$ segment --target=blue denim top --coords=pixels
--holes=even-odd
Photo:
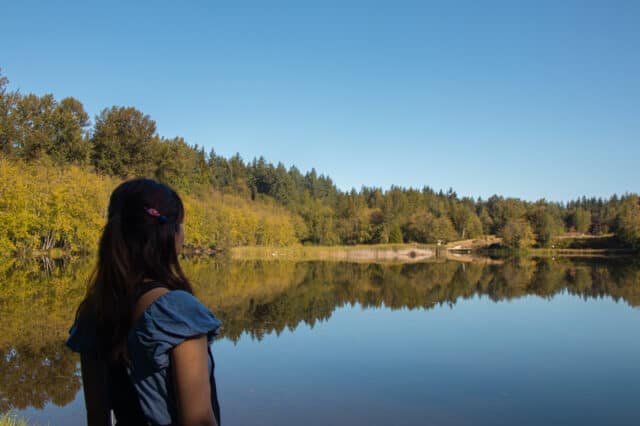
[[[200,302],[190,293],[180,290],[174,290],[160,296],[150,304],[128,333],[127,344],[131,365],[127,370],[129,378],[137,393],[142,410],[151,425],[171,425],[179,422],[171,372],[169,350],[191,337],[206,334],[210,345],[222,323]],[[70,336],[65,344],[74,351],[83,353],[95,351],[97,340],[94,329],[76,321],[70,329]],[[215,364],[209,346],[209,379],[211,386],[212,409],[220,425],[219,408],[214,373]]]

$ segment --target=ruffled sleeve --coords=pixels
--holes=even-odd
[[[145,370],[149,373],[168,367],[169,363],[169,351],[173,348],[189,338],[201,335],[206,335],[210,343],[217,334],[222,323],[200,302],[191,294],[185,291],[173,290],[160,296],[148,307],[142,316],[134,326],[128,336],[128,347],[131,360],[135,368],[139,370]]]
[[[86,353],[98,350],[96,346],[97,341],[95,323],[88,319],[76,319],[69,331],[69,335],[66,344],[73,352]]]

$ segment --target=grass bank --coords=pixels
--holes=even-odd
[[[627,256],[636,252],[628,248],[624,248],[609,240],[611,236],[600,238],[591,238],[590,242],[595,243],[593,248],[582,242],[575,244],[571,241],[566,241],[560,247],[546,248],[530,248],[516,249],[501,247],[496,237],[472,240],[458,241],[450,243],[446,246],[438,247],[434,244],[390,244],[339,246],[308,246],[304,245],[276,246],[244,246],[231,248],[228,253],[232,259],[251,260],[290,260],[294,261],[327,260],[359,262],[410,262],[440,259],[451,259],[459,261],[483,261],[490,257],[531,256],[541,257],[548,256],[592,257],[615,256]]]
[[[555,238],[549,247],[510,248],[503,245],[501,238],[491,235],[480,238],[449,242],[446,246],[446,250],[457,251],[466,251],[473,253],[489,255],[510,256],[581,256],[586,257],[628,255],[639,252],[620,241],[614,234],[599,235],[579,234],[566,234]]]
[[[315,246],[295,245],[283,247],[267,246],[253,246],[235,247],[230,250],[231,258],[237,259],[254,260],[279,259],[284,260],[342,260],[372,262],[402,261],[406,262],[413,261],[419,261],[436,257],[436,246],[423,244],[381,244],[376,245],[330,246]]]

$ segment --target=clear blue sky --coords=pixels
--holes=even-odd
[[[70,95],[80,99],[91,116],[112,105],[135,106],[156,120],[161,136],[182,136],[188,141],[229,157],[238,151],[246,161],[262,154],[267,160],[329,175],[341,190],[363,185],[453,188],[460,194],[487,197],[493,193],[530,199],[566,200],[582,195],[606,196],[640,189],[640,1],[476,1],[431,2],[265,1],[136,2],[14,1],[5,3],[0,34],[0,68],[11,81],[10,88],[26,93],[52,93],[59,99]]]

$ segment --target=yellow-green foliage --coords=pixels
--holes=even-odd
[[[16,162],[0,158],[0,258],[8,258],[20,254],[51,249],[57,247],[69,252],[87,252],[95,249],[105,220],[109,195],[120,181],[114,178],[98,175],[76,166],[55,166],[45,160],[29,163]],[[186,245],[201,248],[221,248],[244,245],[286,245],[297,242],[296,233],[301,219],[269,200],[261,199],[253,201],[234,195],[225,195],[212,191],[205,191],[199,194],[182,194],[186,211]]]
[[[74,166],[59,168],[45,162],[28,164],[0,159],[0,257],[6,257],[16,253],[35,250],[47,250],[54,247],[61,247],[70,251],[86,251],[95,246],[104,222],[106,203],[109,194],[116,182],[109,178],[97,176]]]
[[[14,415],[9,414],[11,413],[7,413],[5,414],[0,416],[0,426],[26,426],[28,425],[27,421],[23,418],[19,418]]]
[[[222,248],[247,245],[269,245],[282,246],[296,243],[296,223],[299,219],[283,208],[265,200],[251,201],[242,197],[212,191],[208,191],[197,196],[183,196],[186,212],[185,225],[185,233],[187,244],[197,247],[213,247]]]

